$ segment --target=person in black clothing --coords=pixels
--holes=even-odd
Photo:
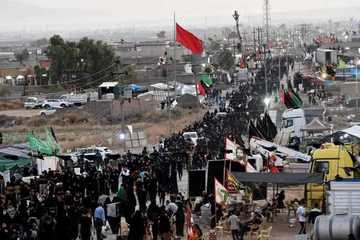
[[[283,209],[285,207],[284,203],[285,197],[285,193],[283,189],[277,196],[277,208],[279,209]]]
[[[308,220],[308,221],[310,224],[314,224],[317,217],[321,215],[322,213],[320,209],[319,210],[319,205],[320,204],[316,203],[314,204],[314,208],[311,209],[309,213]]]
[[[40,232],[39,239],[42,240],[55,239],[55,220],[53,216],[54,213],[49,214],[49,212],[46,212],[42,217],[40,220]]]
[[[170,238],[169,237],[171,229],[169,217],[167,216],[166,211],[164,206],[161,207],[159,222],[159,231],[162,240],[166,240]]]
[[[145,231],[145,222],[141,212],[138,209],[133,215],[131,218],[130,223],[130,229],[128,239],[135,240],[142,240],[144,239]]]
[[[148,208],[147,215],[149,219],[152,223],[152,231],[153,239],[157,239],[159,231],[159,222],[160,212],[160,208],[157,206],[156,201],[152,201]]]
[[[90,240],[91,236],[91,231],[92,223],[91,214],[89,209],[84,209],[83,208],[82,213],[80,220],[80,239],[83,240]]]

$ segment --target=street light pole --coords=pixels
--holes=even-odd
[[[356,67],[356,73],[355,71],[356,80],[356,84],[357,94],[359,93],[359,89],[358,74],[358,66],[359,60],[355,63]],[[356,99],[356,110],[358,113],[359,109],[359,102],[358,100],[360,99]]]

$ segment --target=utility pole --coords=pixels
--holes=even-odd
[[[237,11],[238,10],[235,10],[233,16],[234,19],[236,24],[236,29],[239,40],[239,44],[240,44],[239,48],[239,52],[242,53],[242,37],[240,33],[239,24],[239,17],[240,17]]]
[[[266,45],[270,44],[269,43],[270,37],[270,20],[271,22],[270,15],[270,7],[269,0],[264,0],[264,18],[264,25],[266,37]]]
[[[253,31],[253,42],[254,54],[256,54],[256,48],[257,50],[256,45],[257,45],[256,42],[256,28],[254,28]]]
[[[263,21],[264,24],[266,41],[264,45],[264,63],[265,69],[264,67],[265,73],[265,86],[266,96],[268,93],[268,88],[267,69],[267,51],[270,39],[270,7],[269,0],[264,0],[264,4],[263,8],[264,12],[264,17]]]

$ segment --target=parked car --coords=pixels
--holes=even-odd
[[[191,141],[194,145],[195,146],[196,146],[199,138],[197,132],[186,132],[184,133],[183,134],[183,138],[186,140],[191,140]]]
[[[95,160],[97,155],[100,155],[103,161],[107,155],[111,155],[112,153],[113,152],[106,147],[90,147],[88,148],[82,148],[76,149],[75,154],[76,158],[77,157],[83,156],[89,160]]]
[[[41,116],[45,117],[53,114],[56,113],[57,110],[54,108],[50,108],[52,107],[45,109],[41,111],[40,112],[40,116]]]
[[[25,99],[24,104],[24,108],[29,109],[34,109],[41,108],[42,106],[43,101],[35,97],[29,97]]]
[[[46,99],[48,100],[44,100],[43,104],[42,102],[42,107],[45,108],[62,108],[69,107],[73,106],[73,103],[70,103],[70,102],[59,99]]]

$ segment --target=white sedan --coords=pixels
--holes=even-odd
[[[57,110],[54,108],[50,108],[52,107],[48,108],[44,110],[40,111],[40,116],[45,117],[53,114],[56,113]]]
[[[45,99],[42,105],[43,108],[62,108],[74,106],[72,105],[74,104],[63,100],[57,99],[47,99],[46,101]]]

